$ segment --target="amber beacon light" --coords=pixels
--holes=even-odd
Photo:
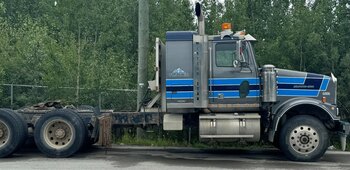
[[[222,27],[222,31],[227,30],[231,30],[232,28],[232,27],[231,23],[224,23],[220,26]]]

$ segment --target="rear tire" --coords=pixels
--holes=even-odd
[[[286,124],[282,127],[279,140],[280,142],[280,148],[287,158],[294,161],[316,161],[322,157],[327,149],[329,145],[329,141],[328,132],[320,120],[314,117],[307,115],[302,115],[300,116],[295,116],[288,120]]]
[[[0,109],[0,157],[7,157],[11,155],[23,146],[27,138],[28,133],[26,124],[24,120],[20,115],[13,111],[8,109]]]
[[[40,151],[45,154],[49,157],[68,157],[72,155],[81,149],[86,139],[86,129],[83,121],[79,115],[72,110],[64,109],[59,109],[47,113],[40,118],[36,124],[34,132],[34,139],[37,146]]]

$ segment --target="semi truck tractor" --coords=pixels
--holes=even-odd
[[[110,117],[110,124],[122,126],[133,126],[144,127],[148,125],[161,125],[165,131],[181,131],[186,126],[195,126],[198,131],[198,137],[202,142],[214,141],[234,143],[240,141],[255,142],[263,140],[271,142],[283,152],[289,160],[300,161],[316,161],[322,157],[330,144],[330,136],[337,133],[341,136],[343,148],[350,128],[348,123],[340,120],[339,111],[337,104],[337,79],[333,74],[325,75],[277,68],[269,64],[258,68],[252,44],[256,39],[243,31],[233,31],[230,23],[222,23],[222,31],[217,35],[205,35],[204,17],[201,10],[200,4],[196,4],[196,15],[198,19],[198,31],[167,31],[164,44],[158,37],[155,44],[155,79],[149,82],[149,89],[155,93],[154,98],[145,104],[136,112],[123,112],[101,111],[92,107],[64,107],[56,102],[44,103],[38,106],[14,111],[9,109],[0,109],[0,157],[6,157],[18,150],[29,136],[33,136],[38,149],[50,157],[66,157],[70,156],[85,146],[106,139],[102,133],[109,132],[111,127],[101,123],[103,118]]]

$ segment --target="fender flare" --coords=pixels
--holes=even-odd
[[[279,105],[275,110],[274,108],[273,114],[274,116],[273,123],[270,130],[269,131],[268,138],[270,142],[273,142],[275,134],[278,129],[277,129],[281,118],[285,115],[286,112],[295,107],[301,105],[312,105],[317,107],[325,111],[332,120],[341,120],[333,114],[325,105],[325,104],[318,100],[311,98],[294,98],[289,100],[288,100]]]

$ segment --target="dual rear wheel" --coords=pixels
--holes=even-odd
[[[28,135],[27,125],[25,121],[21,115],[9,109],[0,109],[0,158],[5,157],[11,156],[12,154],[22,147],[26,140]]]
[[[72,155],[82,148],[88,140],[87,129],[85,124],[79,114],[69,109],[59,109],[47,113],[40,117],[35,126],[34,133],[34,139],[38,149],[49,157],[68,157]],[[0,158],[10,156],[19,149],[26,142],[28,134],[28,127],[26,122],[20,114],[9,109],[0,109]]]
[[[49,157],[68,157],[72,155],[81,149],[86,141],[87,135],[87,131],[84,123],[80,115],[73,111],[68,109],[59,109],[47,113],[40,118],[36,124],[34,132],[34,139],[37,146],[40,151],[45,154]]]

